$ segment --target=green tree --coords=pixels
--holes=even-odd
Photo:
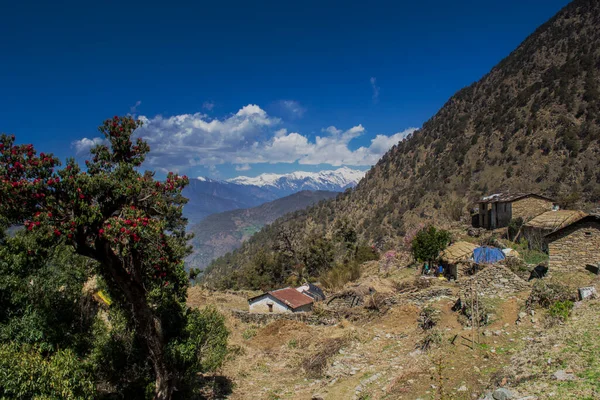
[[[451,236],[449,232],[444,230],[437,230],[434,226],[430,226],[422,229],[418,232],[412,242],[412,252],[415,259],[422,262],[426,261],[430,262],[434,260],[439,256],[440,252],[446,248],[450,242]]]
[[[59,161],[51,155],[42,153],[38,155],[32,145],[15,145],[15,136],[0,135],[0,224],[23,224],[27,231],[45,237],[45,248],[62,244],[70,246],[78,254],[98,262],[97,271],[106,283],[110,296],[122,307],[151,365],[155,378],[155,399],[170,399],[175,388],[184,384],[183,379],[192,372],[178,369],[182,364],[175,362],[176,357],[165,352],[170,343],[180,341],[192,321],[185,305],[186,293],[189,282],[183,267],[183,257],[189,253],[182,208],[187,200],[180,193],[188,181],[187,177],[169,173],[165,182],[157,181],[151,172],[140,173],[137,169],[143,162],[150,148],[142,139],[132,142],[132,134],[142,123],[130,117],[115,117],[102,123],[99,129],[107,142],[91,149],[93,160],[86,161],[87,171],[83,171],[73,159],[68,159],[65,167],[58,170]]]
[[[334,261],[334,250],[332,242],[326,238],[320,237],[316,237],[311,240],[307,249],[304,255],[304,263],[309,276],[318,276],[321,272],[330,268]]]

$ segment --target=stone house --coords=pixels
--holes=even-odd
[[[550,211],[554,208],[554,200],[534,193],[501,193],[483,197],[479,202],[478,219],[479,227],[491,230],[499,228],[507,227],[512,219],[522,218],[525,222],[545,212]]]
[[[582,211],[572,210],[557,210],[555,211],[549,211],[539,215],[524,224],[521,230],[522,235],[528,242],[531,248],[547,251],[545,240],[545,236],[553,232],[563,228],[589,215]]]
[[[267,292],[258,296],[248,299],[250,313],[296,313],[313,311],[314,298],[293,288],[288,287],[281,289]]]
[[[549,257],[549,265],[550,271],[561,270],[572,270],[585,269],[586,265],[598,265],[600,262],[600,215],[589,215],[572,223],[545,236]]]

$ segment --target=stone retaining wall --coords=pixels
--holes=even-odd
[[[318,316],[311,313],[288,313],[284,314],[272,313],[250,313],[246,311],[238,310],[232,310],[231,312],[233,316],[245,323],[251,323],[260,325],[264,325],[277,320],[293,320],[302,322],[313,325],[334,325],[339,322],[336,318],[329,316]]]
[[[471,277],[462,280],[458,283],[461,289],[461,295],[465,292],[470,295],[471,287],[475,287],[479,294],[490,297],[495,297],[501,294],[510,294],[530,288],[530,284],[519,277],[503,265],[494,265],[486,267],[481,271]]]

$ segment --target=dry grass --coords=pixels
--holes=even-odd
[[[554,398],[567,399],[597,399],[600,393],[600,344],[597,339],[600,335],[600,300],[592,300],[579,305],[573,310],[573,314],[564,325],[559,325],[544,331],[533,337],[530,341],[517,356],[513,357],[511,365],[507,369],[507,375],[512,376],[520,393],[545,398],[550,393],[554,393]],[[564,370],[573,374],[577,377],[572,381],[559,381],[552,379],[552,374],[558,370]]]

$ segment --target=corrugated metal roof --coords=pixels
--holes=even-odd
[[[296,289],[287,287],[289,288],[280,289],[273,291],[267,292],[293,309],[309,304],[313,302],[313,298],[303,293],[298,292]]]
[[[293,288],[289,287],[285,288],[267,292],[263,294],[248,299],[248,302],[251,303],[255,300],[261,298],[266,295],[271,295],[291,308],[295,309],[300,307],[314,302],[313,298],[306,294],[300,292]]]

